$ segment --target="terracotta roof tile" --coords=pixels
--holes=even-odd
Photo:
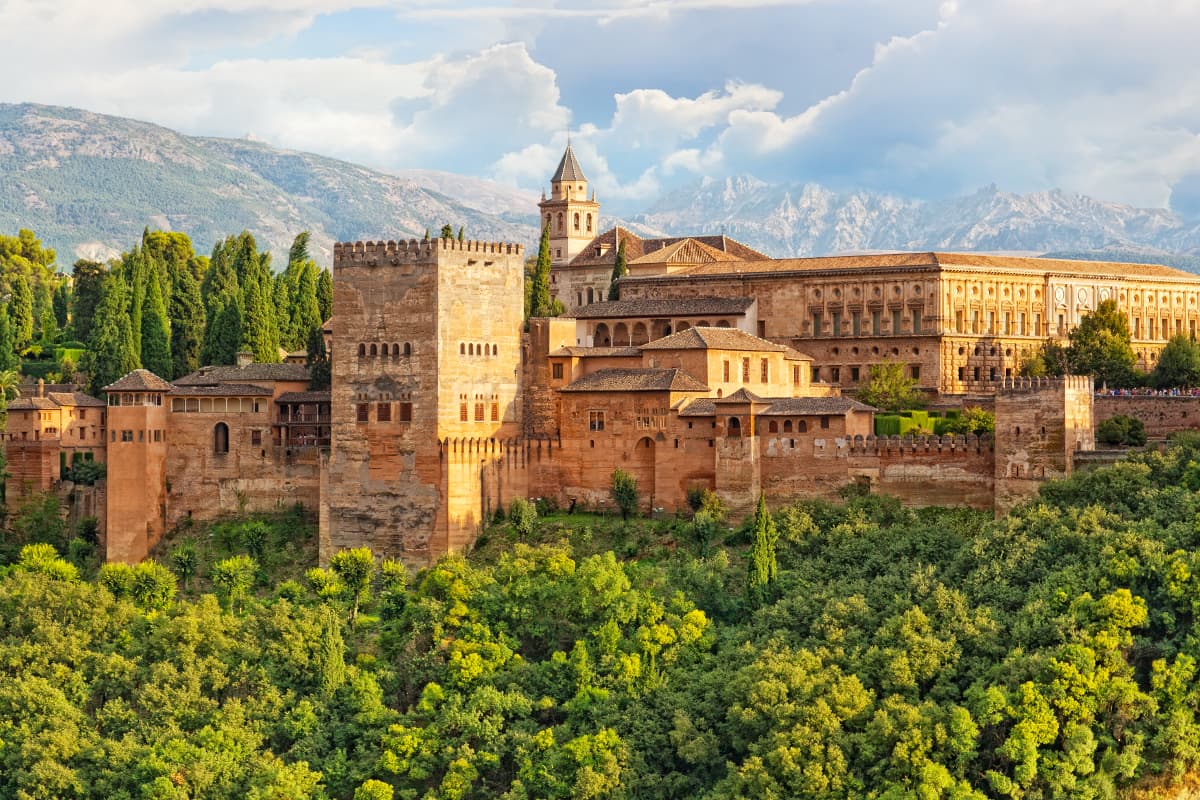
[[[328,389],[321,391],[286,392],[280,395],[275,401],[277,403],[327,403],[331,402],[331,393]]]
[[[743,259],[689,237],[647,253],[633,260],[627,260],[630,266],[637,265],[664,264],[692,264],[737,261]]]
[[[7,407],[9,411],[24,410],[53,410],[59,407],[55,402],[45,397],[18,397],[9,402]]]
[[[249,384],[222,383],[217,385],[197,385],[175,386],[169,394],[173,396],[270,396],[273,392],[265,387]]]
[[[168,391],[173,387],[168,382],[146,369],[137,369],[132,371],[108,386],[103,387],[102,391],[108,392],[149,391]]]
[[[682,316],[744,315],[755,302],[754,297],[721,298],[711,297],[694,298],[645,298],[602,302],[581,306],[570,313],[574,319],[605,319]]]
[[[661,391],[709,391],[708,387],[686,372],[677,368],[665,369],[643,368],[609,368],[590,373],[560,390],[567,392]]]
[[[178,386],[203,385],[211,385],[223,383],[242,383],[250,381],[306,381],[310,379],[307,366],[303,364],[287,363],[259,363],[255,362],[242,367],[225,365],[204,367],[188,375],[178,379],[174,383]]]
[[[750,260],[765,260],[768,256],[724,235],[644,238],[625,228],[615,227],[598,235],[576,255],[567,266],[576,267],[614,265],[619,243],[625,242],[627,262],[631,263],[657,251],[685,241],[696,242],[737,259]],[[605,251],[600,255],[596,255],[596,247],[602,247]]]
[[[74,391],[63,392],[55,391],[51,392],[47,391],[45,396],[60,406],[91,407],[106,407],[105,402],[99,399],[82,392]]]
[[[653,341],[641,346],[643,350],[673,350],[706,349],[741,351],[781,352],[786,353],[792,349],[758,337],[736,328],[694,327]]]
[[[717,404],[759,403],[765,402],[762,397],[743,387],[742,387],[729,395],[721,398],[717,398],[714,402]]]
[[[640,355],[640,348],[631,346],[607,347],[563,346],[547,354],[552,357],[636,357]]]
[[[875,409],[851,398],[841,397],[811,397],[807,398],[757,398],[754,402],[769,403],[769,408],[756,412],[757,416],[839,415],[857,411],[874,411]],[[716,404],[723,401],[712,398],[699,398],[692,401],[678,414],[682,417],[702,417],[713,416],[716,411]]]

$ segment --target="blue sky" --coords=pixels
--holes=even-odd
[[[1200,3],[1193,0],[651,0],[490,2],[351,0],[0,0],[0,101],[62,104],[145,119],[194,134],[255,138],[387,169],[426,168],[484,177],[529,189],[540,188],[560,155],[569,128],[585,169],[610,208],[628,213],[676,186],[746,173],[771,182],[817,182],[842,190],[867,189],[926,199],[964,193],[989,183],[1020,193],[1058,187],[1126,204],[1200,210],[1200,63],[1193,50],[1200,27]]]

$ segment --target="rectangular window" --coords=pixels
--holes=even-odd
[[[255,446],[260,446],[262,442],[261,430],[251,430],[251,444]]]
[[[82,420],[86,419],[86,409],[80,409],[79,412],[79,419]]]
[[[1133,332],[1132,334],[1133,338],[1141,338],[1141,318],[1133,318]]]
[[[811,382],[820,382],[820,373],[819,368],[815,366],[811,368]]]
[[[989,367],[989,380],[994,382],[997,378],[997,367]]]
[[[742,383],[747,385],[750,381],[750,358],[743,358],[742,363]]]
[[[793,384],[800,384],[800,366],[793,366]]]
[[[499,403],[491,403],[491,422],[499,422]]]
[[[138,442],[145,442],[145,431],[140,429],[138,431]]]
[[[464,422],[469,421],[469,412],[467,403],[464,402],[460,404],[460,421]]]
[[[605,431],[605,411],[588,411],[589,429],[591,431]]]
[[[1034,313],[1034,329],[1031,333],[1035,336],[1042,336],[1042,319],[1040,313]]]
[[[769,359],[763,358],[760,363],[760,382],[765,384],[769,382]]]
[[[812,314],[812,335],[815,337],[821,336],[823,332],[823,315],[821,311],[814,311]]]
[[[390,402],[381,402],[377,404],[377,421],[382,422],[391,422],[391,406]]]
[[[121,442],[133,442],[133,434],[132,430],[121,430]]]
[[[723,381],[727,383],[730,381],[730,364],[728,360],[723,361]]]
[[[820,427],[823,429],[829,429],[829,416],[820,416]]]
[[[832,319],[832,333],[834,336],[838,336],[842,333],[841,316],[841,311],[833,311],[831,315]]]
[[[979,310],[972,310],[971,315],[971,333],[976,334],[980,333],[980,327]]]
[[[911,370],[911,375],[912,379],[916,380],[920,379],[920,365],[912,365]]]
[[[553,379],[559,380],[563,378],[563,365],[560,363],[554,363],[552,366],[552,375]]]
[[[1011,312],[1005,311],[1003,315],[1003,328],[1002,333],[1005,335],[1011,335]]]
[[[892,314],[891,333],[894,335],[901,333],[902,325],[902,311],[899,309],[893,309]]]
[[[412,402],[402,402],[398,404],[399,421],[404,422],[410,422],[412,418]]]
[[[977,366],[973,368],[973,381],[980,381],[980,367]]]
[[[1025,312],[1019,312],[1017,322],[1018,326],[1017,335],[1023,336],[1026,335],[1026,317]]]
[[[965,333],[964,311],[960,309],[955,312],[955,331],[960,334]]]
[[[840,383],[840,367],[831,367],[831,381],[834,383]]]
[[[860,368],[856,366],[851,367],[850,373],[852,382],[857,383],[860,381]]]
[[[987,318],[987,335],[995,335],[996,331],[996,315],[994,311],[989,311]]]
[[[960,382],[965,380],[965,367],[959,366],[957,371],[958,379]]]
[[[1058,333],[1061,335],[1066,333],[1065,318],[1063,314],[1058,314]]]
[[[475,404],[474,417],[474,421],[484,421],[485,417],[485,404],[480,402]]]
[[[356,417],[358,423],[369,422],[369,404],[363,403],[359,403],[356,407]]]
[[[922,331],[923,306],[915,306],[910,309],[912,325],[912,332],[919,335]]]
[[[871,312],[872,322],[872,334],[878,336],[881,332],[881,312],[877,310]]]
[[[1161,332],[1161,336],[1163,340],[1169,339],[1170,331],[1169,320],[1165,318],[1162,321]]]
[[[856,311],[851,314],[852,333],[855,337],[861,335],[861,312]]]

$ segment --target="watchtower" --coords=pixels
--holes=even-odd
[[[593,191],[589,200],[588,191],[588,182],[576,158],[569,142],[551,181],[551,196],[547,199],[544,192],[539,207],[541,214],[541,225],[550,227],[550,252],[552,265],[557,266],[568,263],[586,247],[599,232],[599,205]]]
[[[162,537],[165,527],[166,499],[166,394],[173,387],[164,380],[146,369],[136,369],[104,388],[107,398],[107,430],[109,438],[107,452],[105,560],[137,563],[145,559],[151,549]]]
[[[450,478],[445,446],[449,442],[517,437],[522,429],[519,391],[524,270],[522,245],[439,239],[431,241],[341,243],[334,246],[334,289],[331,406],[331,448],[324,490],[327,511],[323,514],[319,553],[323,561],[342,548],[366,545],[378,552],[422,566],[443,553],[470,545],[484,514],[477,461],[473,481]]]
[[[1005,378],[997,388],[995,407],[995,502],[997,514],[1036,494],[1041,483],[1049,479],[1068,477],[1073,473],[1075,452],[1094,450],[1094,438],[1092,422],[1094,389],[1091,376],[1066,376],[1059,378]]]

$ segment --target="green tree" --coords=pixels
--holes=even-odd
[[[754,606],[761,606],[771,600],[778,570],[776,548],[778,536],[774,521],[765,503],[765,495],[760,493],[753,521],[753,539],[749,560],[747,582],[747,597]]]
[[[19,359],[15,351],[16,347],[14,328],[10,318],[7,304],[0,304],[0,371],[16,370],[19,365]]]
[[[394,792],[393,787],[388,784],[374,779],[369,779],[356,788],[353,800],[393,800],[394,796]]]
[[[287,349],[294,350],[304,346],[312,329],[321,327],[324,321],[321,316],[317,293],[319,271],[315,264],[310,261],[299,266],[295,290],[291,298],[291,309],[290,326],[292,337]]]
[[[917,386],[918,380],[905,376],[903,363],[889,361],[869,366],[867,377],[857,392],[857,400],[885,411],[895,411],[919,408],[924,405],[924,398]]]
[[[351,609],[350,620],[352,624],[356,620],[360,605],[368,599],[371,579],[374,571],[374,556],[369,548],[362,547],[341,550],[334,554],[330,561],[330,568],[340,579],[346,590]]]
[[[28,277],[22,272],[17,272],[11,279],[11,286],[10,313],[13,325],[18,350],[23,350],[32,343],[34,334],[34,317],[33,296]]]
[[[1068,359],[1073,373],[1093,376],[1097,383],[1115,387],[1125,387],[1135,384],[1138,377],[1135,370],[1136,357],[1132,348],[1128,318],[1119,309],[1115,300],[1110,299],[1101,302],[1095,310],[1085,315],[1078,326],[1069,333]]]
[[[331,378],[331,364],[326,350],[323,330],[319,325],[310,330],[307,343],[307,364],[310,375],[310,389],[315,390],[323,390],[330,388]]]
[[[242,337],[242,320],[239,304],[235,301],[230,301],[220,311],[216,319],[209,326],[205,345],[208,355],[204,360],[206,364],[236,364],[236,356],[241,347]]]
[[[289,250],[288,259],[288,265],[301,264],[310,260],[310,255],[308,246],[310,241],[311,235],[309,231],[305,230],[296,235]]]
[[[238,555],[218,562],[211,567],[210,578],[214,588],[228,610],[237,612],[242,610],[254,582],[257,570],[257,564],[250,556]]]
[[[100,301],[104,281],[107,274],[107,267],[98,262],[81,259],[75,262],[73,269],[72,326],[74,339],[84,342],[89,341],[95,311]]]
[[[619,242],[608,293],[608,300],[615,301],[620,299],[620,291],[618,281],[627,275],[628,271],[625,246],[625,240],[621,239]]]
[[[327,610],[321,636],[319,660],[322,693],[327,697],[332,697],[345,682],[347,672],[344,658],[345,648],[340,625],[331,610]]]
[[[1022,361],[1020,368],[1020,375],[1027,377],[1057,377],[1067,374],[1070,370],[1069,356],[1067,348],[1053,340],[1046,340],[1041,346]]]
[[[317,297],[320,317],[323,324],[331,318],[333,309],[333,290],[331,272],[327,269],[321,269],[319,275],[317,285]]]
[[[225,241],[214,246],[209,268],[202,281],[200,291],[205,310],[206,324],[200,358],[202,364],[232,364],[242,341],[242,325],[241,293],[236,272],[233,265],[233,257],[239,246],[237,240],[228,236]]]
[[[147,287],[142,311],[141,360],[142,367],[165,379],[172,379],[174,367],[170,347],[171,334],[168,329],[167,315],[158,276],[153,273],[147,276]]]
[[[35,319],[36,327],[35,334],[44,351],[51,350],[57,340],[58,332],[58,327],[53,308],[53,290],[45,280],[38,282],[34,294]]]
[[[452,240],[454,236],[454,231],[452,225],[446,224],[442,226],[440,233],[440,238],[444,240]]]
[[[514,530],[521,541],[525,541],[532,535],[537,517],[537,510],[535,505],[527,499],[518,497],[510,503],[508,516]]]
[[[548,316],[551,311],[550,277],[551,264],[550,249],[550,226],[546,225],[543,229],[536,263],[532,280],[531,303],[530,316],[535,317],[541,317]]]
[[[242,342],[254,355],[255,361],[262,363],[279,362],[279,345],[276,330],[273,323],[275,318],[274,305],[269,295],[263,293],[268,290],[259,279],[259,275],[252,275],[246,282],[243,294]]]
[[[139,366],[132,331],[132,324],[128,311],[128,291],[121,273],[113,271],[109,273],[103,285],[100,303],[97,307],[83,367],[89,377],[89,391],[93,394],[99,394],[103,387],[113,382]]]
[[[1116,415],[1102,421],[1096,426],[1096,439],[1106,444],[1140,446],[1145,445],[1147,438],[1144,423],[1140,419],[1127,415]]]
[[[458,230],[457,237],[457,241],[460,243],[464,242],[464,227],[460,226]]]
[[[70,291],[70,285],[64,280],[58,284],[53,296],[52,307],[58,329],[65,329],[69,323]]]
[[[1171,338],[1161,352],[1150,377],[1151,384],[1157,388],[1190,387],[1200,386],[1200,344],[1184,335],[1180,334]]]
[[[636,513],[638,508],[638,491],[636,477],[618,467],[611,475],[610,493],[614,502],[622,514],[622,519],[627,520],[630,515]]]
[[[206,325],[205,309],[200,293],[199,284],[190,269],[185,268],[174,273],[174,288],[170,304],[170,348],[172,363],[170,379],[175,379],[191,373],[200,367],[200,357]]]

